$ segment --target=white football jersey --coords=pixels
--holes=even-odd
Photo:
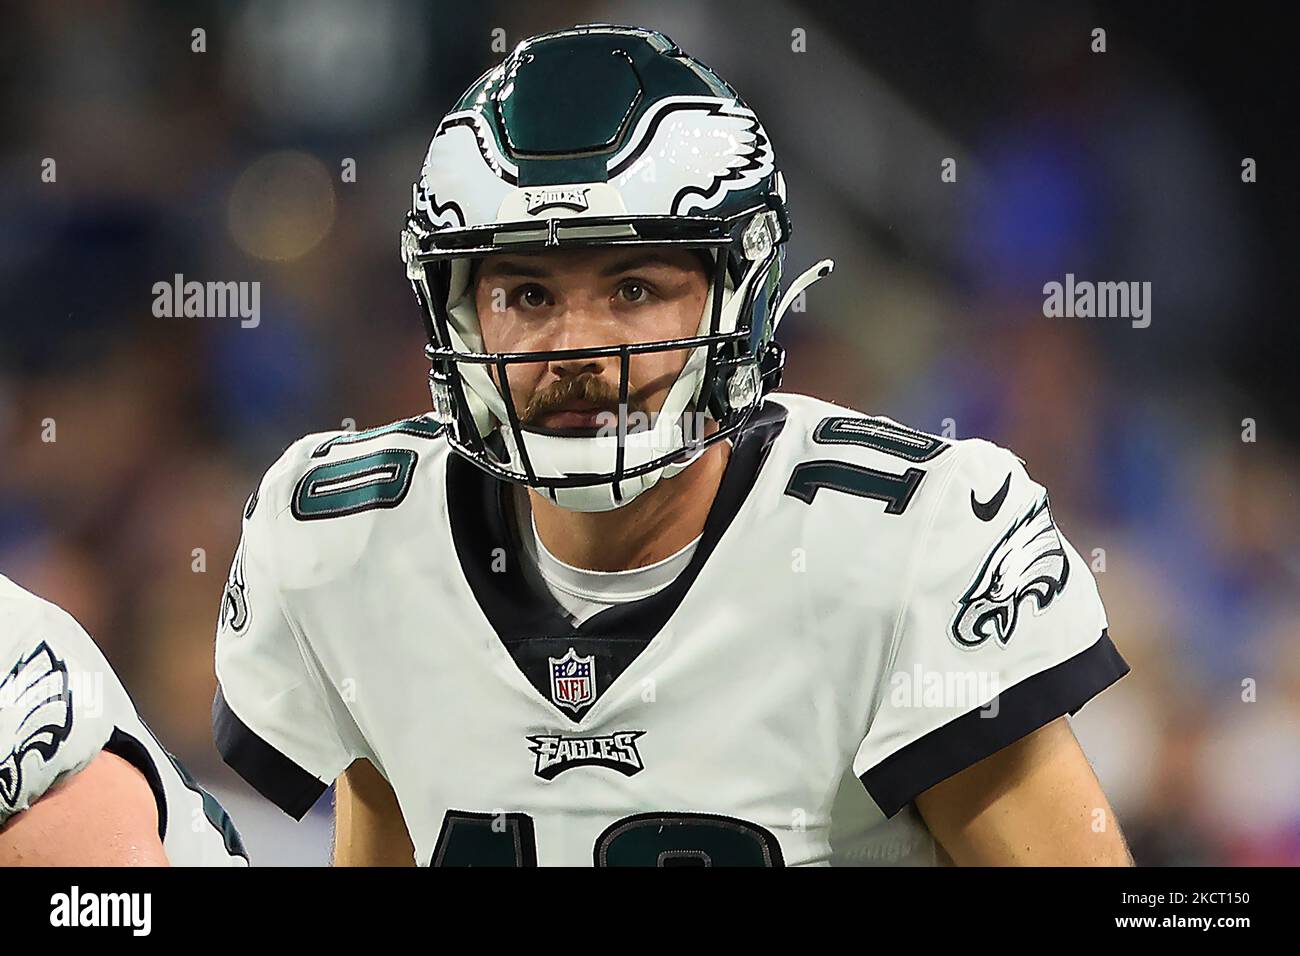
[[[738,437],[702,536],[687,566],[666,589],[574,624],[519,556],[517,522],[502,485],[450,450],[437,425],[421,417],[365,432],[313,434],[289,447],[250,500],[218,627],[214,733],[227,762],[288,813],[300,817],[353,759],[368,758],[394,788],[420,865],[684,865],[939,864],[947,862],[912,805],[919,793],[1062,715],[1070,714],[1128,670],[1106,633],[1107,622],[1090,569],[1055,528],[1044,490],[1011,453],[982,440],[949,441],[808,397],[775,393]]]
[[[247,866],[247,859],[238,834],[221,806],[194,782],[185,769],[167,752],[141,720],[123,686],[97,646],[70,614],[0,575],[0,699],[0,826],[35,803],[55,784],[85,768],[104,749],[132,763],[147,780],[157,802],[159,834],[169,861],[174,866]]]

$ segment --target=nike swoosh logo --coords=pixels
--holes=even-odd
[[[1008,494],[1012,477],[1010,471],[1001,487],[995,495],[987,502],[981,502],[976,498],[974,490],[971,491],[971,507],[976,517],[985,522],[992,521],[999,511]]]

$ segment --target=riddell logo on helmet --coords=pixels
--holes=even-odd
[[[586,211],[589,207],[588,198],[589,187],[579,188],[551,188],[525,191],[526,211],[532,216],[549,208],[564,208],[576,211]]]

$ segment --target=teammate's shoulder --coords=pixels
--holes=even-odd
[[[0,574],[0,661],[3,665],[2,673],[6,673],[22,659],[30,658],[36,654],[47,653],[53,660],[62,661],[71,656],[79,660],[82,667],[98,666],[102,660],[98,647],[72,615],[61,607],[23,588],[5,576]]]
[[[83,769],[103,747],[114,729],[110,710],[103,703],[114,701],[118,685],[110,667],[86,632],[68,612],[0,575],[0,825],[39,799],[59,778]]]
[[[287,514],[301,521],[347,514],[362,504],[371,505],[366,510],[392,504],[408,491],[418,463],[423,474],[433,472],[427,462],[447,453],[444,426],[423,414],[361,430],[343,429],[310,433],[291,443],[267,471],[245,507],[245,518],[250,518],[263,501],[274,518]]]

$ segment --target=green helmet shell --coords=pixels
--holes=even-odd
[[[511,162],[516,186],[538,186],[620,180],[634,165],[645,171],[655,157],[644,154],[665,123],[681,122],[673,113],[698,111],[732,120],[711,128],[720,139],[718,152],[703,158],[722,160],[716,172],[727,187],[710,182],[700,186],[712,195],[682,196],[665,208],[637,210],[651,214],[680,215],[702,207],[724,216],[761,204],[762,194],[773,191],[775,171],[770,143],[758,120],[731,86],[659,32],[595,26],[535,37],[521,43],[507,60],[485,74],[464,93],[450,115],[462,117],[471,112],[482,117],[481,129],[493,138],[493,148]]]

